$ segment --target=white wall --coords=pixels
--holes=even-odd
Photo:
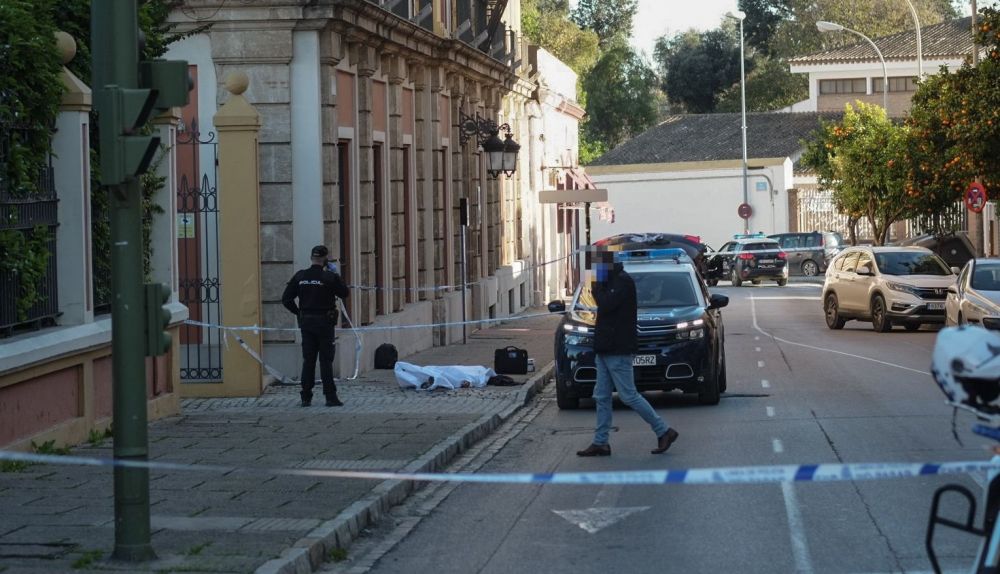
[[[743,222],[736,213],[743,200],[742,169],[737,161],[734,166],[700,170],[620,173],[607,173],[599,167],[588,168],[588,172],[599,187],[608,189],[609,199],[615,210],[615,223],[607,223],[596,217],[592,218],[594,240],[620,233],[641,232],[658,232],[696,235],[715,249],[736,234],[743,232]],[[750,232],[779,233],[788,231],[788,188],[792,187],[792,161],[786,158],[784,163],[749,172],[749,202],[754,211],[750,221]],[[760,174],[769,176],[777,193],[756,190],[757,182],[767,182]]]

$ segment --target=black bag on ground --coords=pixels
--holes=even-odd
[[[374,369],[393,369],[398,359],[398,352],[394,345],[389,343],[385,343],[376,348],[374,356]]]
[[[526,374],[528,371],[528,354],[526,350],[511,346],[501,349],[496,349],[494,359],[494,371],[499,374]]]
[[[509,376],[503,375],[498,374],[491,377],[487,380],[487,385],[498,386],[514,386],[519,385],[524,383],[522,382],[518,382]]]

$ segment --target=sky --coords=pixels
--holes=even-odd
[[[715,28],[726,13],[737,9],[737,0],[639,0],[638,13],[634,22],[632,42],[633,47],[651,56],[656,38],[666,34],[672,34],[692,28],[703,30]]]

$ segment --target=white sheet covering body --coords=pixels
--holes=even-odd
[[[479,388],[486,387],[489,378],[496,375],[495,370],[481,366],[421,366],[399,361],[395,364],[394,371],[398,384],[404,388],[414,388],[420,390],[432,390],[436,388],[455,389],[463,388],[463,383],[467,383],[466,387]],[[420,387],[429,381],[433,376],[433,383],[425,388]]]

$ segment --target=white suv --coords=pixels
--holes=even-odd
[[[847,320],[871,321],[876,332],[887,332],[896,324],[902,324],[907,330],[916,331],[925,323],[943,323],[945,319],[945,302],[948,287],[955,283],[954,272],[936,255],[927,249],[919,247],[877,247],[861,246],[847,248],[832,261],[827,270],[823,291],[823,304],[827,326],[831,329],[841,329]]]

